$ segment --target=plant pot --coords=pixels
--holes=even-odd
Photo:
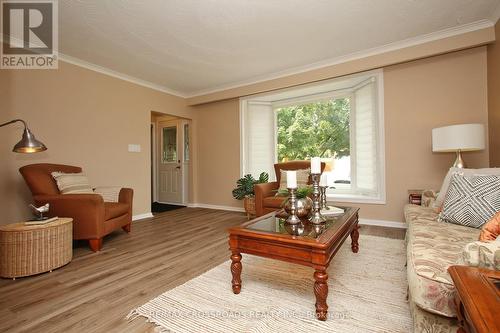
[[[255,204],[255,197],[253,196],[248,196],[243,199],[243,200],[245,212],[247,213],[247,217],[250,218],[250,216],[254,216],[256,215]]]
[[[313,202],[311,198],[307,197],[303,198],[297,199],[297,207],[296,216],[302,219],[307,218],[310,214],[313,206]],[[286,212],[290,215],[291,213],[291,205],[289,199],[286,199],[286,201],[283,208],[284,208]]]

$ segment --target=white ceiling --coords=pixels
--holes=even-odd
[[[500,8],[500,0],[209,0],[67,0],[59,2],[59,16],[60,52],[66,55],[186,96],[191,96],[231,86],[239,85],[302,69],[309,65],[325,62],[354,53],[460,26],[475,27],[473,23],[483,20],[495,20]],[[490,23],[482,21],[478,26]]]

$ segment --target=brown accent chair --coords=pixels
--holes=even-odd
[[[256,217],[261,216],[274,211],[281,209],[285,198],[281,196],[276,196],[277,190],[279,189],[281,170],[297,170],[310,168],[310,161],[289,161],[291,162],[286,162],[274,164],[274,166],[276,177],[276,181],[267,183],[258,184],[254,185]],[[325,169],[326,164],[322,162],[321,165],[321,172]],[[311,183],[311,179],[309,179],[309,184]]]
[[[133,190],[129,188],[122,188],[119,194],[119,202],[115,203],[109,202],[104,202],[102,197],[98,194],[61,194],[51,173],[57,171],[68,173],[79,173],[83,170],[79,167],[54,164],[33,164],[21,167],[19,170],[31,191],[36,205],[50,204],[49,216],[69,217],[73,218],[73,238],[77,240],[88,240],[91,249],[95,252],[101,250],[103,237],[120,228],[129,233],[131,232],[132,210]]]

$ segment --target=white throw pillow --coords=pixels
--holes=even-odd
[[[56,172],[52,172],[51,175],[55,180],[58,188],[61,194],[92,194],[94,193],[90,185],[87,177],[82,173],[72,173]]]
[[[432,207],[437,210],[441,210],[453,175],[458,174],[470,176],[485,175],[500,175],[500,168],[491,168],[471,169],[451,167],[448,172],[444,179],[443,183],[436,199]]]
[[[94,189],[94,193],[98,194],[102,196],[104,202],[119,202],[119,194],[121,190],[121,187],[98,187]]]

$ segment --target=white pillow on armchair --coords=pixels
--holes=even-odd
[[[103,198],[104,202],[119,202],[119,194],[121,190],[121,187],[97,187],[94,189],[94,193],[97,194],[101,195]]]

